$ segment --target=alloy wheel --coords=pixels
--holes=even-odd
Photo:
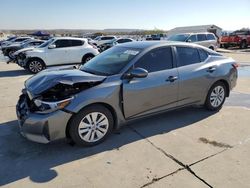
[[[33,61],[29,63],[29,68],[31,72],[36,73],[40,72],[43,68],[43,64],[42,66],[41,62],[37,61]]]
[[[212,91],[210,95],[210,101],[211,105],[215,108],[219,107],[223,102],[225,97],[225,91],[223,87],[222,86],[218,86],[216,87],[212,90]]]
[[[8,56],[12,59],[14,59],[15,55],[14,57],[14,52],[16,51],[11,50],[8,54]]]
[[[107,117],[103,114],[99,112],[93,112],[88,114],[81,120],[81,121],[78,128],[78,133],[81,139],[85,141],[90,143],[99,141],[101,139],[105,136],[108,130],[109,126],[109,122]]]

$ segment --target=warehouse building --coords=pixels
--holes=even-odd
[[[173,29],[168,31],[168,36],[176,34],[185,33],[191,33],[206,32],[210,32],[215,34],[218,38],[220,37],[222,32],[222,28],[219,27],[215,25],[200,25],[198,26],[193,26],[181,27],[177,27]]]

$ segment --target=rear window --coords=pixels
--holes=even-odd
[[[16,39],[15,42],[21,42],[28,39],[29,38],[18,38],[20,39]]]
[[[75,46],[82,46],[84,43],[84,41],[80,40],[71,40],[71,41],[72,44],[70,45]]]
[[[206,35],[204,34],[198,34],[197,37],[198,41],[203,41],[207,40]]]
[[[193,64],[201,62],[200,61],[200,56],[197,49],[196,48],[184,47],[176,47],[178,56],[179,63],[179,67]]]
[[[197,50],[199,51],[200,59],[202,62],[206,60],[208,58],[208,54],[205,50],[201,49]]]
[[[114,37],[102,37],[101,40],[110,40],[114,39]]]
[[[216,40],[214,35],[212,34],[207,34],[207,40]]]

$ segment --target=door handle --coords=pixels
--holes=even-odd
[[[165,80],[168,82],[173,82],[179,78],[176,76],[170,76]]]
[[[209,67],[207,70],[207,72],[211,73],[215,71],[217,69],[214,67]]]

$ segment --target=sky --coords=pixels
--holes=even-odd
[[[107,29],[111,28],[122,29],[159,29],[168,30],[176,27],[198,25],[214,24],[226,30],[233,30],[240,29],[244,27],[250,27],[250,0],[205,0],[138,0],[82,0],[0,0],[0,29]]]

